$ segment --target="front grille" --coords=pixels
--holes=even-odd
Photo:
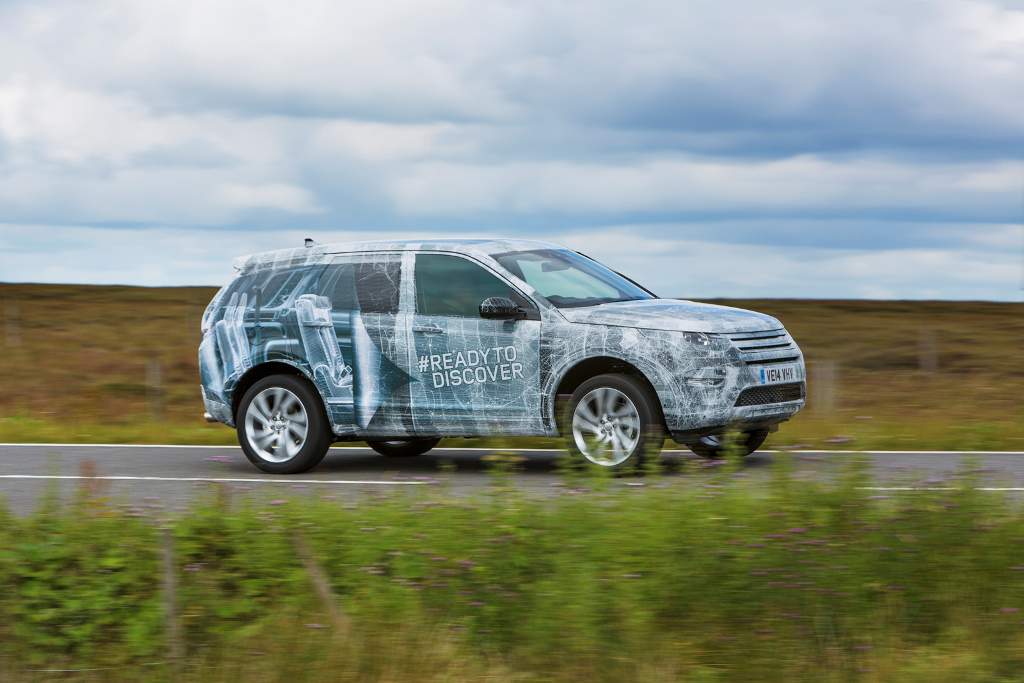
[[[744,390],[739,396],[736,402],[736,407],[762,405],[787,402],[800,400],[804,398],[804,383],[799,383],[784,384],[754,387]]]
[[[794,362],[799,361],[799,352],[794,342],[785,329],[778,329],[759,332],[736,333],[729,335],[729,339],[747,365],[765,365]]]
[[[747,365],[766,365],[790,363],[799,361],[799,356],[784,356],[786,357],[774,358],[763,358],[756,360],[751,360],[747,361]]]

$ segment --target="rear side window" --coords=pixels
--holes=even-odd
[[[331,300],[332,308],[339,311],[358,309],[355,282],[355,264],[350,260],[332,262],[321,280],[321,288],[317,293]]]
[[[417,312],[422,315],[456,316],[461,317],[479,317],[479,306],[484,299],[491,297],[504,297],[514,299],[521,307],[529,305],[519,293],[492,273],[476,263],[460,257],[440,254],[418,254],[416,258],[415,273],[416,299]]]
[[[218,293],[217,297],[212,301],[204,314],[203,325],[204,330],[223,319],[226,307],[231,300],[233,294],[237,300],[239,293],[247,291],[251,288],[254,276],[250,274],[236,276],[229,284],[224,287],[223,291]]]
[[[258,285],[261,290],[261,302],[263,306],[273,308],[283,305],[301,279],[304,273],[298,270],[293,270],[275,273]]]
[[[220,309],[219,314],[223,314],[223,309],[233,295],[237,296],[244,292],[248,292],[252,291],[256,276],[252,274],[245,274],[237,277],[227,286],[218,303]]]
[[[284,269],[274,269],[245,273],[230,283],[217,302],[217,310],[211,313],[211,322],[216,322],[222,319],[227,306],[234,304],[240,305],[244,295],[246,309],[254,309],[257,305],[262,309],[272,309],[284,305],[297,290],[307,291],[316,290],[320,267],[303,266]]]
[[[361,258],[352,264],[354,287],[359,309],[364,313],[398,313],[401,282],[401,256],[397,254],[381,254]]]
[[[401,256],[396,254],[363,255],[343,254],[333,258],[320,275],[314,292],[330,300],[333,309],[339,311],[360,310],[365,313],[394,313],[398,312],[401,280]]]

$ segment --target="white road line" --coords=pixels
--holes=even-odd
[[[882,455],[1002,455],[1019,456],[1024,455],[1024,451],[945,451],[923,450],[918,451],[908,450],[859,451],[855,450],[844,451],[838,450],[804,450],[784,451],[796,454],[845,454],[850,455],[857,454]],[[772,452],[784,452],[782,451],[760,451],[765,453]]]
[[[136,476],[101,475],[97,476],[69,475],[43,475],[6,474],[0,475],[0,479],[39,480],[94,480],[127,481],[177,482],[220,483],[270,483],[294,485],[299,484],[364,485],[385,486],[412,486],[430,484],[430,481],[395,481],[373,480],[329,480],[305,479],[235,478],[190,477]]]
[[[0,447],[63,447],[86,448],[185,448],[208,449],[233,449],[238,450],[241,448],[236,445],[203,445],[181,444],[118,444],[70,443],[0,443]]]
[[[239,445],[203,445],[181,444],[107,444],[85,443],[0,443],[0,447],[37,448],[47,447],[51,448],[58,447],[88,448],[141,449],[224,449],[241,450]],[[561,449],[505,447],[439,447],[434,450],[447,451],[464,451],[468,452],[477,451],[485,452],[500,451],[535,452],[560,452]],[[333,446],[331,450],[370,450],[369,446]],[[681,450],[667,450],[664,452],[689,452]]]
[[[947,451],[925,450],[824,450],[802,449],[789,451],[771,450],[758,451],[764,454],[788,453],[796,455],[854,455],[858,454],[871,455],[979,455],[1024,456],[1024,451]],[[148,444],[39,443],[0,443],[0,447],[39,448],[71,447],[76,448],[149,449],[218,449],[241,450],[238,445]],[[510,447],[440,447],[435,450],[442,451],[469,452],[484,452],[503,451],[552,453],[561,452],[562,449],[524,448]],[[341,446],[331,450],[370,450],[363,446]],[[684,449],[663,449],[664,453],[689,453]]]
[[[929,491],[953,491],[960,490],[956,487],[925,487],[904,486],[900,487],[857,487],[861,490],[881,492],[906,492]],[[972,487],[972,490],[987,492],[1024,492],[1024,487]]]
[[[0,447],[63,447],[86,448],[184,448],[207,449],[234,449],[239,451],[240,447],[236,445],[198,445],[182,444],[178,445],[174,444],[100,444],[86,443],[82,444],[70,443],[0,443]]]
[[[245,477],[232,478],[198,477],[133,476],[123,475],[104,475],[94,476],[72,475],[50,475],[2,474],[0,479],[27,480],[83,480],[128,481],[193,483],[264,483],[294,485],[316,484],[325,485],[415,486],[432,484],[430,481],[343,480],[293,479],[280,479]],[[869,486],[857,488],[861,490],[879,492],[923,492],[956,491],[957,487]],[[987,492],[1024,492],[1024,487],[973,487],[973,490]]]

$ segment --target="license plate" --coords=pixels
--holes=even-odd
[[[763,366],[760,368],[759,375],[760,384],[764,385],[771,384],[789,383],[799,381],[798,365],[781,365],[779,366]]]

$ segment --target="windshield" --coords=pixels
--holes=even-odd
[[[530,285],[555,306],[561,308],[586,307],[604,303],[650,299],[656,298],[653,294],[618,273],[583,255],[573,251],[560,249],[539,249],[526,251],[509,252],[492,256],[507,270]]]

